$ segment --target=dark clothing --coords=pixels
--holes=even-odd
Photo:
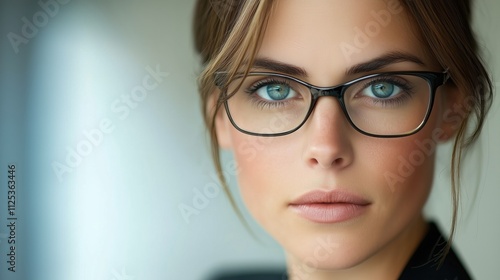
[[[432,280],[469,280],[471,278],[465,269],[457,256],[451,248],[441,265],[440,264],[442,253],[446,245],[446,239],[442,236],[437,227],[434,223],[430,223],[428,232],[410,259],[399,278],[401,280],[427,279]]]
[[[440,264],[442,253],[446,245],[445,239],[439,231],[437,227],[434,223],[430,223],[428,231],[426,235],[421,242],[419,246],[410,259],[399,278],[399,280],[469,280],[471,278],[452,249],[450,249],[443,262]],[[210,279],[215,280],[288,280],[286,270],[277,270],[275,271],[252,272],[244,273],[226,273]]]

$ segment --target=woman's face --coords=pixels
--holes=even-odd
[[[449,129],[441,116],[446,110],[445,87],[440,87],[437,91],[432,113],[425,127],[413,136],[397,138],[375,138],[358,133],[348,122],[337,100],[332,97],[320,97],[309,120],[297,131],[286,136],[266,138],[247,135],[236,130],[229,122],[226,114],[220,114],[217,123],[217,132],[221,146],[232,150],[239,167],[238,178],[242,196],[251,214],[284,248],[291,263],[304,263],[315,269],[347,269],[372,263],[391,255],[394,262],[406,262],[409,252],[414,250],[425,229],[421,213],[432,184],[435,142],[447,138]],[[302,68],[307,74],[298,78],[317,86],[334,86],[368,74],[392,71],[444,71],[425,51],[425,47],[403,7],[395,0],[358,0],[354,1],[336,0],[287,0],[278,2],[271,15],[257,58],[264,58]],[[318,205],[312,201],[297,201],[304,195],[314,191],[331,194],[335,203]],[[403,54],[396,59],[378,64],[368,72],[366,67],[356,67],[359,71],[353,74],[348,70],[389,54]],[[409,58],[416,57],[421,63]]]

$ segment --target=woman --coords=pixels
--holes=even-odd
[[[451,195],[454,202],[453,234],[459,200],[458,179],[462,154],[478,137],[491,101],[491,81],[477,53],[477,44],[470,27],[471,5],[469,0],[449,1],[356,0],[199,1],[197,5],[195,21],[196,46],[205,67],[200,79],[200,91],[207,125],[210,129],[214,161],[224,183],[219,157],[219,148],[232,150],[238,166],[238,181],[243,199],[250,213],[283,247],[286,253],[289,279],[471,279],[462,264],[436,227],[424,219],[422,211],[432,186],[436,145],[454,140]]]

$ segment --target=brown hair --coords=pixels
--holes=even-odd
[[[455,138],[451,162],[451,169],[453,212],[450,238],[445,253],[448,251],[455,231],[460,194],[460,178],[461,160],[466,150],[477,140],[492,101],[492,83],[478,53],[478,45],[471,27],[471,0],[442,1],[428,0],[401,0],[416,24],[430,52],[442,66],[449,69],[452,82],[457,86],[467,102],[466,114],[460,124]],[[244,62],[248,62],[246,72],[249,70],[262,38],[274,2],[270,0],[198,0],[195,12],[194,24],[195,46],[201,57],[204,67],[199,79],[199,90],[202,100],[202,108],[206,124],[210,132],[213,160],[221,183],[238,215],[241,215],[228,189],[222,170],[217,137],[215,131],[215,117],[224,101],[220,96],[211,96],[219,93],[214,82],[214,72],[223,70],[233,76],[241,68]]]

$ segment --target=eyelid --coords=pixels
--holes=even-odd
[[[282,78],[281,79],[283,80],[274,79],[276,78],[271,76],[269,77],[263,77],[263,79],[252,82],[247,88],[246,91],[250,89],[255,89],[275,83],[276,84],[283,84],[289,86],[290,86],[288,81],[286,79]]]
[[[362,90],[368,87],[377,83],[383,82],[387,82],[401,88],[403,90],[408,91],[412,90],[411,83],[402,78],[398,78],[397,76],[388,75],[386,76],[381,76],[377,77],[369,78],[365,80],[358,81],[358,82],[351,85],[356,85],[360,82],[359,86]]]

